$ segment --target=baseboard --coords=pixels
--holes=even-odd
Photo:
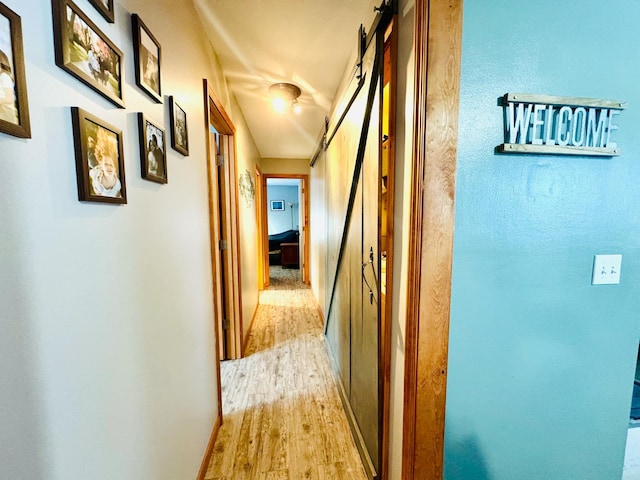
[[[199,472],[196,480],[204,480],[206,475],[209,463],[217,436],[222,423],[222,418],[220,414],[216,418],[208,444],[206,448]]]
[[[249,327],[247,331],[247,334],[243,341],[243,346],[242,350],[243,354],[243,358],[246,351],[247,345],[251,335],[251,332],[254,326],[254,324],[260,304],[259,305],[259,302],[254,311]]]
[[[379,478],[366,448],[365,443],[358,425],[341,378],[339,374],[339,370],[325,337],[325,346],[339,394],[350,428],[354,441],[360,455],[367,477],[371,480],[376,480]]]
[[[316,305],[319,317],[320,318],[323,325],[323,326],[325,325],[325,321],[324,314],[320,305],[316,302]]]

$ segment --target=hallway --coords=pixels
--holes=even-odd
[[[221,367],[223,407],[223,424],[219,432],[205,478],[209,480],[254,479],[263,480],[306,479],[329,480],[362,480],[366,478],[342,408],[325,348],[320,317],[310,288],[299,281],[300,271],[271,267],[271,286],[261,293],[258,310],[243,359],[223,362]]]

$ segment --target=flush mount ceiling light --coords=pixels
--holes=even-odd
[[[290,83],[283,82],[281,83],[276,83],[270,86],[269,91],[272,98],[273,106],[277,112],[282,114],[290,108],[296,113],[300,113],[301,109],[297,99],[301,94],[300,88]]]

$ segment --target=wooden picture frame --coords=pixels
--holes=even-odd
[[[2,94],[0,98],[0,131],[21,138],[31,138],[30,123],[25,70],[21,22],[21,17],[0,2],[0,90]]]
[[[115,23],[114,8],[114,0],[88,0],[104,18],[107,22],[111,23]]]
[[[122,130],[104,122],[97,117],[77,107],[71,107],[75,151],[78,194],[79,201],[102,202],[106,203],[127,204],[124,163]]]
[[[166,157],[166,137],[164,129],[148,119],[143,113],[138,113],[140,149],[142,178],[158,183],[165,184],[168,182]]]
[[[124,108],[123,90],[124,85],[123,64],[123,54],[93,22],[70,0],[52,0],[53,14],[55,53],[55,60],[57,65],[119,107]]]
[[[188,143],[188,133],[186,112],[175,101],[173,96],[169,97],[171,146],[175,150],[185,156],[189,156]]]
[[[157,103],[162,103],[161,82],[161,48],[158,41],[137,14],[133,14],[132,18],[133,42],[135,73],[136,84]]]
[[[272,200],[270,203],[270,210],[273,211],[284,211],[285,209],[285,201],[283,200]]]

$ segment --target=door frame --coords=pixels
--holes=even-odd
[[[309,219],[310,215],[309,174],[284,174],[262,173],[262,204],[260,208],[262,209],[262,245],[263,251],[262,260],[264,267],[264,285],[269,286],[268,231],[267,218],[268,220],[267,180],[271,178],[288,179],[294,179],[301,180],[300,187],[300,194],[303,204],[300,209],[302,213],[302,222],[300,235],[303,247],[300,258],[301,279],[304,284],[310,285],[309,260]]]
[[[235,128],[223,105],[216,96],[210,83],[203,79],[205,107],[206,145],[210,226],[214,304],[216,315],[215,323],[218,339],[225,334],[227,349],[226,358],[220,355],[220,359],[236,359],[243,357],[243,344],[242,337],[243,327],[241,285],[238,205],[239,199],[237,174]],[[212,146],[210,125],[221,135],[221,151],[225,158],[224,166],[220,168],[211,168],[216,164],[217,158],[212,158]],[[220,199],[217,190],[218,182],[211,181],[218,178],[219,170],[222,170],[226,186],[226,194]],[[220,235],[221,227],[226,236],[226,248],[222,248]],[[225,333],[222,323],[225,316],[229,322]],[[223,283],[225,299],[221,297]],[[223,254],[226,262],[220,262]],[[228,310],[223,313],[224,305]]]
[[[263,175],[261,170],[256,164],[255,169],[255,185],[256,217],[256,222],[258,235],[257,239],[258,263],[258,289],[261,291],[265,289],[269,282],[269,273],[266,269],[268,268],[268,251],[267,254],[267,261],[265,265],[265,245],[263,240],[266,222],[265,219],[265,212],[262,207],[264,200],[265,192],[263,188]]]
[[[444,440],[453,247],[454,212],[458,127],[463,2],[454,0],[415,0],[414,39],[415,69],[414,83],[413,136],[410,227],[409,239],[405,359],[405,375],[402,479],[442,480],[444,464]]]

